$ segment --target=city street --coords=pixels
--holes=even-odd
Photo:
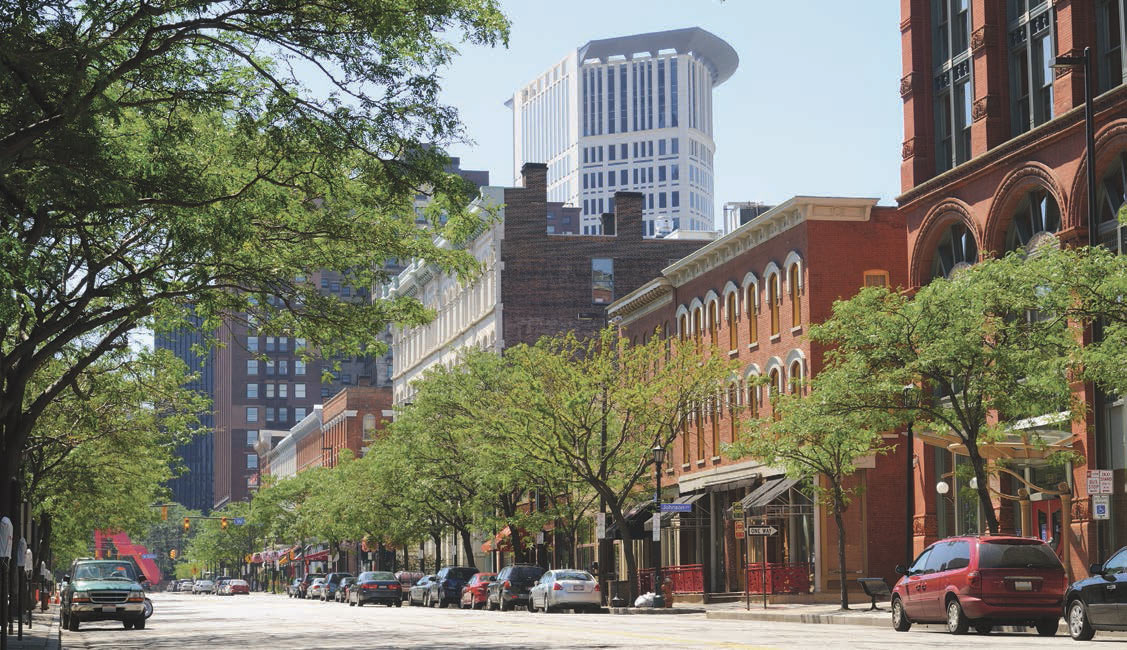
[[[819,625],[707,620],[703,614],[664,616],[614,616],[606,614],[531,614],[524,612],[495,612],[366,606],[361,609],[341,604],[298,600],[260,594],[240,598],[158,593],[153,595],[155,612],[144,631],[126,631],[117,623],[85,623],[79,632],[62,632],[63,648],[129,649],[134,648],[402,648],[406,647],[527,648],[718,648],[930,648],[941,644],[946,648],[1049,648],[1074,643],[1065,636],[1043,638],[1030,634],[951,637],[937,628],[898,633],[888,628],[847,625]],[[1103,633],[1097,636],[1093,647],[1122,642],[1124,637]]]

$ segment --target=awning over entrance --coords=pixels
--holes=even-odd
[[[510,526],[506,526],[490,540],[482,544],[481,550],[488,553],[496,550],[501,551],[512,551],[511,539],[512,531]]]
[[[624,513],[624,518],[633,538],[640,538],[643,534],[645,529],[643,527],[646,521],[651,515],[653,507],[653,501],[648,499],[637,504]],[[619,539],[622,537],[618,521],[610,523],[607,527],[607,537],[610,539]]]
[[[329,558],[329,550],[325,548],[324,550],[309,554],[303,559],[307,562],[327,561]]]
[[[777,477],[768,480],[743,498],[740,502],[745,511],[755,512],[761,510],[777,498],[783,495],[800,481],[785,477]]]
[[[682,495],[673,500],[672,503],[683,504],[695,504],[700,500],[707,495],[707,491],[693,494]],[[661,519],[663,524],[678,515],[684,518],[699,518],[699,506],[694,506],[692,513],[663,512]],[[647,531],[653,531],[652,515],[644,520],[643,528]]]
[[[1065,411],[1026,419],[1013,424],[1002,439],[980,445],[979,453],[988,460],[1038,461],[1047,459],[1053,453],[1070,449],[1080,437],[1071,430],[1071,412]],[[958,455],[964,456],[969,455],[966,446],[957,435],[924,430],[916,433],[917,437],[932,446],[944,448]]]

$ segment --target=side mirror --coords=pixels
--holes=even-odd
[[[1094,563],[1089,566],[1089,572],[1091,576],[1099,575],[1103,575],[1103,565],[1099,563]]]
[[[908,571],[904,565],[898,564],[894,569],[896,574],[901,575],[907,575]]]

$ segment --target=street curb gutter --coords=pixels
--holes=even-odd
[[[625,607],[610,607],[608,613],[619,615],[666,615],[697,614],[706,613],[708,610],[697,608],[653,608]]]
[[[834,624],[855,625],[875,627],[890,627],[889,619],[883,617],[839,615],[831,614],[800,614],[727,611],[708,611],[705,616],[709,619],[724,620],[765,621],[774,622],[816,624]]]

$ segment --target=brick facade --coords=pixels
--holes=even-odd
[[[347,448],[351,451],[354,457],[361,457],[366,446],[365,442],[378,435],[391,419],[392,393],[390,387],[351,386],[344,389],[323,404],[320,442],[322,459],[320,464],[332,468],[339,460],[340,451]]]

